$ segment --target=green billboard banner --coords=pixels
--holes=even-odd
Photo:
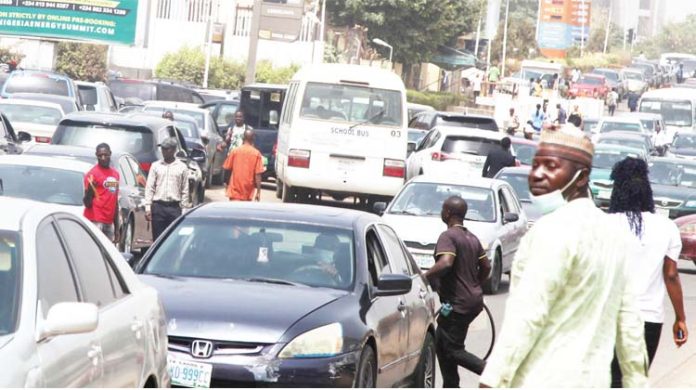
[[[44,0],[40,1],[26,0],[0,0],[0,35],[11,35],[52,38],[99,42],[104,43],[133,44],[135,40],[138,0],[124,0],[120,1],[102,0]]]

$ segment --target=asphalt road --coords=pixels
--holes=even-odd
[[[666,300],[667,317],[656,357],[650,372],[650,387],[696,387],[696,375],[691,374],[696,366],[696,265],[689,261],[681,261],[679,268],[684,295],[684,300],[690,334],[692,338],[683,348],[677,349],[672,340],[671,328],[674,318],[670,303]],[[467,348],[473,353],[483,357],[490,345],[492,332],[488,318],[483,314],[471,325],[467,341]],[[486,304],[490,309],[498,332],[504,318],[505,303],[508,295],[508,279],[504,276],[500,293],[485,298]],[[460,368],[461,387],[478,387],[478,376]],[[275,196],[275,185],[271,183],[264,183],[262,193],[262,202],[280,202]],[[206,192],[206,201],[227,201],[223,187],[214,187]],[[322,200],[321,205],[339,207],[360,208],[349,199],[343,202],[338,202],[328,199]],[[441,387],[441,380],[439,370],[437,384]]]

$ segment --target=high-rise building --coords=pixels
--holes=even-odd
[[[622,28],[625,34],[632,29],[638,38],[648,38],[654,36],[660,32],[666,23],[666,16],[667,0],[611,0],[610,3],[612,7],[612,22],[616,25]]]

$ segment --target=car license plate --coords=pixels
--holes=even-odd
[[[210,386],[213,365],[209,364],[177,359],[168,356],[167,361],[167,365],[171,380],[171,385],[194,388],[209,388]]]
[[[415,255],[413,256],[416,261],[417,265],[422,269],[427,269],[432,268],[435,262],[432,256],[430,255]]]
[[[660,215],[664,216],[668,218],[669,218],[670,214],[670,209],[656,207],[655,209],[657,214]]]
[[[610,200],[611,198],[612,191],[610,190],[600,190],[598,193],[597,197],[600,199],[606,200]]]

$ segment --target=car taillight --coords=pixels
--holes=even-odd
[[[39,143],[51,143],[51,137],[44,137],[36,136],[35,139],[36,142]]]
[[[151,167],[152,163],[140,162],[140,166],[142,170],[146,173],[148,173]]]
[[[435,152],[433,153],[432,153],[431,157],[433,161],[441,161],[452,160],[456,160],[457,158],[442,152]]]
[[[399,160],[385,159],[383,167],[383,176],[390,177],[396,177],[403,178],[405,174],[405,163],[403,160]]]
[[[288,166],[292,167],[305,168],[309,168],[310,165],[311,153],[309,150],[294,149],[290,149],[288,155]]]

